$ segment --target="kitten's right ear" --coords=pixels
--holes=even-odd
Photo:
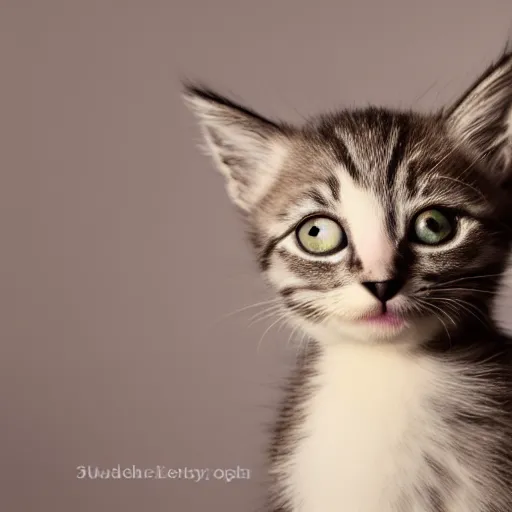
[[[226,178],[228,194],[234,203],[247,213],[263,197],[276,177],[288,150],[290,129],[268,120],[256,113],[208,89],[191,85],[185,85],[184,100],[198,118],[207,145],[216,166]]]
[[[502,57],[494,64],[490,66],[451,109],[445,112],[445,118],[450,133],[461,147],[474,159],[485,163],[498,182],[502,183],[512,178],[512,49],[509,44]]]

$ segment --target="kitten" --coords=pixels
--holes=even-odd
[[[214,162],[226,178],[228,194],[246,217],[250,237],[264,277],[275,289],[291,320],[314,339],[293,375],[274,430],[270,451],[271,489],[268,512],[511,512],[512,504],[512,364],[510,340],[498,330],[490,311],[507,259],[511,239],[512,125],[512,52],[505,52],[454,105],[430,115],[374,107],[319,116],[300,127],[274,122],[207,89],[186,85],[185,101],[197,115]]]

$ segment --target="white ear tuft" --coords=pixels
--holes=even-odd
[[[198,118],[209,152],[216,166],[226,178],[228,194],[234,203],[247,213],[260,200],[273,182],[284,160],[287,150],[289,129],[266,119],[258,114],[219,95],[208,89],[191,86],[186,86],[184,96],[185,102]]]

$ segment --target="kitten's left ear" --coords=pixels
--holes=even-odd
[[[217,168],[225,177],[228,194],[233,202],[243,211],[249,212],[266,193],[274,181],[282,164],[289,147],[289,136],[291,128],[275,123],[244,107],[206,88],[186,85],[184,95],[185,102],[197,116],[210,153]]]
[[[449,131],[459,145],[467,151],[471,158],[482,161],[494,172],[498,181],[502,183],[512,177],[512,53],[509,49],[498,61],[487,69],[455,105],[445,112],[445,118]]]

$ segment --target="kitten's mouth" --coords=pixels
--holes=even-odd
[[[367,315],[359,319],[359,322],[369,325],[373,325],[382,327],[386,327],[397,328],[405,326],[406,321],[404,317],[393,312],[385,309],[380,312],[376,314]]]

